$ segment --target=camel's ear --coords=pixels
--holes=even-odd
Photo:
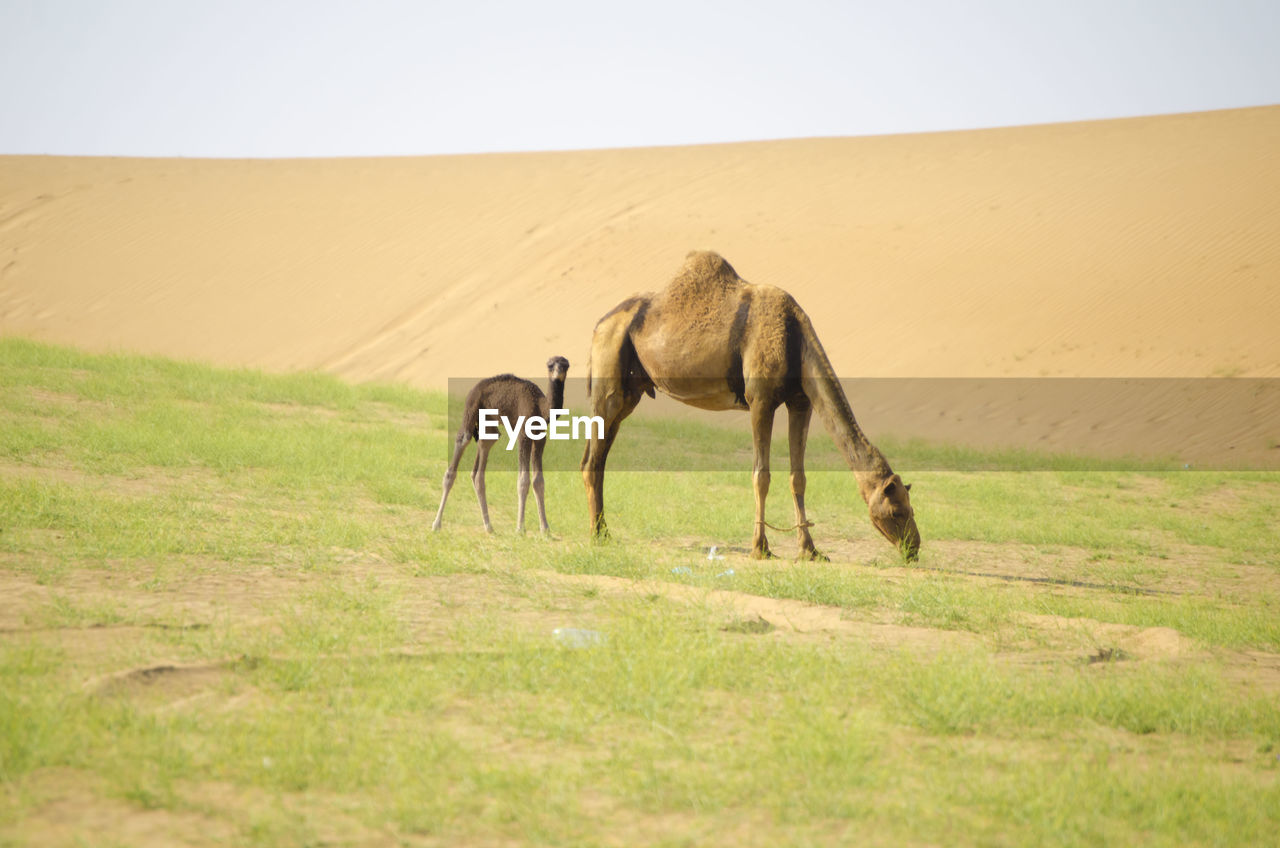
[[[911,488],[911,484],[903,484],[900,477],[895,475],[886,484],[882,491],[885,497],[892,497],[897,486],[902,486],[907,493]]]

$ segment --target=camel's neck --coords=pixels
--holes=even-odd
[[[806,317],[801,322],[804,335],[804,347],[802,367],[802,382],[805,393],[855,475],[863,498],[867,500],[877,483],[892,475],[892,471],[885,457],[867,438],[856,421],[847,398],[816,335]]]
[[[549,409],[556,409],[564,408],[564,399],[565,383],[563,379],[558,380],[552,379],[549,382]]]

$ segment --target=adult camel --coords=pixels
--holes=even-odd
[[[801,558],[826,559],[814,548],[803,503],[806,484],[803,459],[811,415],[815,408],[852,470],[874,526],[909,559],[917,557],[920,541],[907,486],[862,432],[807,315],[790,295],[777,287],[745,283],[724,258],[713,252],[692,252],[666,289],[629,298],[605,315],[595,326],[588,368],[588,392],[592,413],[604,419],[603,437],[592,431],[581,465],[593,532],[598,537],[607,535],[603,501],[604,472],[608,453],[620,426],[645,393],[654,398],[655,388],[683,403],[707,410],[744,410],[750,413],[754,447],[755,520],[751,555],[757,559],[771,556],[766,534],[765,505],[770,483],[769,455],[775,411],[784,403],[789,413],[790,477]]]

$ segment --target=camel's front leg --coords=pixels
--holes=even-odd
[[[589,436],[581,465],[581,469],[588,500],[592,537],[597,540],[604,540],[610,537],[605,519],[603,498],[605,465],[612,444],[616,438],[621,423],[638,405],[641,395],[638,391],[623,395],[609,396],[602,402],[592,401],[593,414],[601,416],[604,422],[603,438],[599,438],[595,427],[588,427]]]
[[[534,485],[534,500],[538,501],[538,523],[545,536],[552,532],[552,527],[547,522],[547,484],[543,479],[543,452],[547,446],[547,439],[541,439],[541,441],[532,443],[532,454],[530,458],[530,463]]]
[[[607,439],[598,439],[593,435],[588,440],[581,465],[581,471],[587,496],[590,519],[590,531],[593,538],[599,540],[607,539],[609,535],[603,512],[604,473],[609,445]]]
[[[532,485],[538,510],[541,532],[545,535],[550,535],[550,530],[545,507],[545,486],[542,461],[542,445],[546,445],[544,440],[539,446],[535,446],[532,459]]]
[[[768,545],[765,530],[765,505],[770,483],[770,449],[775,407],[763,402],[754,403],[750,409],[754,449],[753,478],[755,501],[755,521],[751,557],[759,559],[773,557]]]
[[[804,503],[804,498],[806,487],[806,477],[804,469],[804,457],[812,408],[808,400],[803,398],[788,404],[790,461],[790,483],[793,496],[798,537],[799,558],[813,560],[827,561],[830,559],[816,550],[809,532]]]

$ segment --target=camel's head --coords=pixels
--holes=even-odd
[[[567,375],[570,365],[569,361],[564,356],[553,356],[547,362],[549,379],[554,382],[560,382],[564,381]]]
[[[867,500],[873,525],[896,547],[901,551],[905,559],[914,561],[917,557],[920,545],[920,538],[909,496],[910,484],[904,484],[899,474],[892,474],[873,489]]]

